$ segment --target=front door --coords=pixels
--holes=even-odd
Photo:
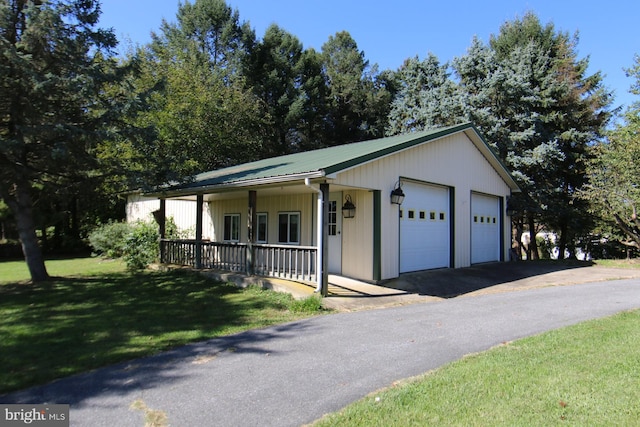
[[[341,206],[342,193],[330,193],[328,215],[328,267],[329,273],[336,274],[341,274],[342,249],[342,219]]]

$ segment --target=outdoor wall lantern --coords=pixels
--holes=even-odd
[[[353,203],[350,195],[346,195],[345,198],[345,202],[342,208],[343,219],[344,218],[354,218],[355,214],[356,207]]]
[[[401,205],[405,197],[405,195],[401,188],[400,180],[399,182],[398,180],[396,188],[392,191],[390,196],[391,198],[391,203],[394,204]]]

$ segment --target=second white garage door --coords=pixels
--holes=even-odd
[[[450,266],[451,231],[450,204],[450,188],[403,181],[402,188],[405,194],[405,198],[400,210],[400,273],[437,268],[445,268]]]
[[[498,197],[474,193],[471,194],[471,203],[472,213],[471,218],[472,222],[471,227],[471,260],[472,264],[496,261],[500,261],[500,201]]]

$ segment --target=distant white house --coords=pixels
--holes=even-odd
[[[402,273],[426,269],[466,267],[478,263],[508,260],[511,240],[510,220],[506,215],[506,199],[519,189],[512,177],[473,125],[467,124],[338,146],[267,159],[200,174],[188,184],[165,187],[151,193],[129,196],[127,220],[147,219],[154,210],[164,217],[172,216],[179,227],[195,229],[194,239],[187,241],[162,241],[163,262],[192,264],[199,267],[227,269],[293,279],[317,281],[320,287],[330,273],[376,283],[397,277]],[[400,205],[394,196],[404,195]]]
[[[536,234],[536,237],[543,240],[550,249],[549,258],[556,260],[559,258],[559,248],[556,243],[558,237],[556,233],[543,231]],[[575,257],[579,260],[586,261],[592,259],[589,253],[584,252],[582,248],[576,248]],[[521,242],[525,247],[528,247],[530,243],[530,232],[527,231],[522,233]],[[564,258],[567,259],[571,254],[567,248],[565,251]]]

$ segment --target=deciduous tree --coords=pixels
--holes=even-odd
[[[590,212],[613,226],[611,233],[606,233],[605,238],[617,240],[625,246],[640,249],[640,219],[638,215],[640,208],[640,143],[640,103],[636,102],[628,108],[624,115],[624,121],[616,125],[614,129],[609,132],[607,140],[593,148],[594,156],[588,168],[589,185],[581,190],[581,198],[590,202]],[[627,74],[635,79],[630,92],[636,95],[640,95],[640,57],[636,55],[634,66],[627,70]]]

